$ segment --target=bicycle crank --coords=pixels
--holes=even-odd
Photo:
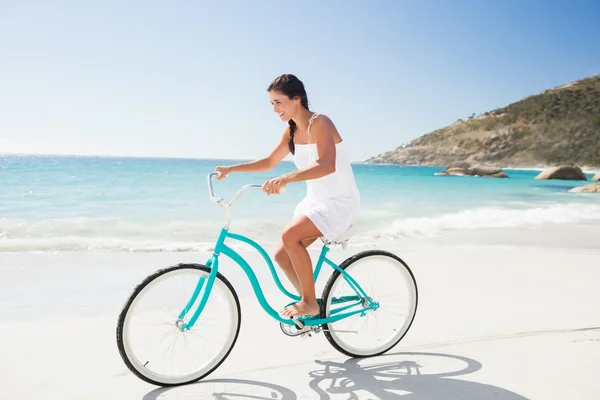
[[[312,333],[318,333],[322,330],[320,326],[305,326],[303,322],[298,320],[294,320],[295,325],[291,325],[280,323],[280,327],[283,333],[289,336],[294,337],[299,336],[306,337],[304,336],[312,337]]]
[[[294,337],[304,335],[308,333],[312,330],[312,326],[306,326],[300,321],[295,320],[295,325],[291,325],[280,323],[280,327],[283,333],[289,336]]]

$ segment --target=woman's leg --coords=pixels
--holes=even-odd
[[[284,272],[290,282],[296,291],[298,295],[302,296],[302,292],[299,280],[293,267],[292,262],[282,242],[275,253],[274,258],[276,262]],[[307,248],[318,238],[304,239],[302,243],[305,248]]]
[[[282,315],[288,316],[307,315],[314,315],[319,313],[319,307],[316,299],[313,268],[309,253],[302,242],[307,239],[316,239],[322,236],[321,232],[319,231],[310,219],[305,216],[300,216],[292,221],[284,230],[282,237],[283,245],[290,259],[298,280],[301,292],[301,301],[283,310]]]

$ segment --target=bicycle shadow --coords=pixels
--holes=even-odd
[[[234,400],[241,399],[264,400],[298,400],[297,394],[290,389],[276,384],[260,381],[237,379],[209,379],[187,385],[172,387],[165,387],[156,389],[146,394],[141,400],[160,400],[170,398],[177,399],[202,400],[206,399],[219,400]]]
[[[497,386],[450,378],[451,376],[466,375],[480,370],[482,366],[478,361],[461,356],[439,353],[402,352],[361,359],[351,358],[341,362],[315,360],[316,363],[325,367],[308,373],[312,379],[309,385],[322,399],[330,399],[332,394],[337,399],[341,395],[345,395],[344,399],[351,400],[365,399],[438,400],[456,399],[467,400],[476,400],[492,398],[499,400],[529,400],[525,397]],[[465,365],[455,371],[445,371],[449,366]],[[323,385],[328,380],[330,385]],[[427,358],[431,359],[428,363]]]
[[[471,400],[492,399],[499,400],[528,400],[526,397],[496,386],[452,378],[452,377],[474,373],[482,368],[482,364],[475,360],[465,357],[441,353],[411,352],[400,352],[367,358],[350,358],[342,362],[314,360],[316,364],[324,367],[309,372],[308,376],[312,378],[308,385],[315,395],[303,398],[335,399],[356,400],[390,399],[411,400],[445,400],[450,399]],[[210,379],[182,386],[158,388],[146,394],[141,400],[188,399],[236,400],[241,399],[264,400],[298,400],[298,395],[293,390],[277,384],[254,380],[224,379]]]

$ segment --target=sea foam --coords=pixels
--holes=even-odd
[[[406,237],[413,238],[437,236],[445,231],[467,229],[538,227],[551,223],[576,223],[594,220],[600,220],[600,206],[585,204],[561,204],[551,206],[522,209],[505,209],[497,207],[485,207],[451,213],[433,217],[404,218],[396,220],[388,227],[379,232],[378,236],[389,237]]]

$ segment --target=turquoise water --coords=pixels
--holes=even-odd
[[[224,160],[43,156],[0,156],[0,251],[67,251],[90,250],[121,251],[188,251],[209,248],[224,219],[223,211],[208,199],[206,176],[218,165],[229,165],[238,161]],[[437,235],[446,230],[503,227],[536,226],[551,223],[566,223],[600,219],[600,195],[568,193],[569,189],[587,183],[576,181],[537,181],[533,179],[540,171],[507,170],[510,179],[434,176],[442,168],[354,164],[354,169],[363,204],[354,241],[393,240],[399,237],[416,237]],[[289,185],[286,194],[266,197],[260,190],[246,192],[233,207],[232,230],[269,243],[275,242],[305,190],[303,182]],[[261,184],[267,179],[294,169],[292,162],[284,162],[268,173],[234,174],[214,186],[217,196],[229,199],[241,185],[252,183]]]

